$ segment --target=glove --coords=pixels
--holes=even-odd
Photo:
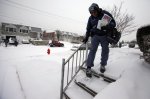
[[[105,25],[107,26],[102,26],[101,29],[103,30],[107,30],[111,31],[115,28],[109,25]]]
[[[88,37],[86,37],[81,41],[86,44],[87,40],[88,42]]]
[[[107,26],[103,26],[102,25],[101,30],[108,30],[110,28]]]

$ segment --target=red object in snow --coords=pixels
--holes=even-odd
[[[50,55],[50,49],[48,47],[47,52],[47,54]]]

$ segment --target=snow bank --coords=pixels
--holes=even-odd
[[[116,62],[119,64],[123,66],[124,65],[126,65],[126,67],[121,75],[121,76],[117,81],[113,83],[108,86],[97,95],[94,99],[149,99],[150,97],[150,93],[149,95],[150,89],[149,85],[150,83],[150,78],[149,80],[150,72],[150,65],[143,60],[141,60],[139,55],[141,53],[136,50],[128,49],[128,54],[126,58],[123,58],[124,62],[122,61]]]

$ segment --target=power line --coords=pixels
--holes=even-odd
[[[0,14],[0,17],[8,18],[14,21],[19,21],[11,17],[3,15]]]
[[[43,16],[51,16],[61,18],[61,21],[58,21],[58,18],[57,20],[58,22],[64,21],[63,23],[68,23],[66,24],[70,23],[69,24],[71,23],[64,20],[65,19],[69,21],[70,19],[62,17],[63,16],[59,16],[49,13],[48,13],[44,11],[40,10],[30,7],[29,7],[25,5],[20,4],[15,2],[13,3],[9,3],[14,1],[7,0],[5,0],[9,2],[2,2],[1,5],[2,3],[8,6],[10,6],[15,7],[20,9],[21,8],[26,9],[24,10],[33,11],[31,12],[35,11],[33,12],[41,15],[41,12],[43,14],[47,14]],[[58,29],[57,23],[57,22],[53,23],[57,25],[53,26],[49,24],[48,26],[55,28],[56,29],[51,29],[51,30],[55,30]],[[8,17],[7,15],[6,17],[10,19],[11,18],[11,19],[15,19],[16,22],[16,18]],[[75,20],[71,20],[73,19],[70,20],[75,22]],[[78,22],[78,24],[81,23],[81,22]],[[55,21],[52,19],[51,17],[52,21]],[[64,30],[64,26],[62,29]],[[50,29],[49,27],[48,30]],[[38,24],[40,24],[39,22]],[[14,4],[15,3],[17,4]],[[18,19],[17,18],[17,20],[18,20]],[[76,22],[77,22],[77,21],[76,20]],[[84,22],[82,22],[82,23],[83,23]],[[85,25],[85,24],[84,23],[84,25]],[[47,26],[46,25],[46,27],[47,27]],[[72,30],[71,29],[71,31],[72,31]],[[73,29],[73,31],[74,31],[74,30]],[[75,31],[76,31],[76,30],[75,29]],[[57,28],[56,28],[56,27],[57,27]]]
[[[34,8],[29,6],[18,3],[13,1],[8,0],[4,0],[7,1],[9,3],[14,4],[18,6],[26,8],[31,10],[34,11],[46,14],[52,16],[58,17],[64,19],[73,21],[78,22],[84,24],[86,23],[79,21],[66,17],[58,15],[48,12]]]
[[[0,17],[2,17],[10,19],[13,21],[14,21],[18,22],[15,24],[19,24],[23,22],[17,21],[19,20],[13,17],[10,17],[5,15],[1,15],[0,13]],[[54,31],[58,29],[59,30],[58,28],[54,28],[55,26],[50,25],[51,28],[47,28],[41,27],[42,29],[47,31],[48,30]],[[30,25],[23,24],[23,25],[30,26]],[[68,30],[63,30],[63,31],[67,31]],[[35,27],[34,25],[33,27]],[[9,20],[8,19],[8,21],[9,21]],[[6,21],[6,23],[7,23],[7,22]],[[68,32],[69,32],[70,31],[68,31]],[[75,33],[75,32],[74,31],[74,33]]]
[[[13,21],[16,21],[19,25],[19,23],[23,23],[21,22],[17,19],[16,18],[3,15],[0,14],[0,17],[2,17],[10,19]],[[56,30],[53,28],[45,28],[41,27],[42,29],[51,30]],[[51,26],[49,27],[53,27],[55,26]],[[26,25],[29,26],[31,25]],[[24,25],[25,25],[25,24],[24,23]],[[34,26],[33,25],[33,27],[34,27]]]

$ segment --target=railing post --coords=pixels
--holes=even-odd
[[[61,78],[61,84],[60,95],[60,99],[63,99],[63,93],[64,81],[64,72],[65,68],[64,70],[65,66],[65,59],[62,59],[62,65]]]
[[[88,43],[86,43],[86,59],[84,60],[87,60],[88,54]]]

